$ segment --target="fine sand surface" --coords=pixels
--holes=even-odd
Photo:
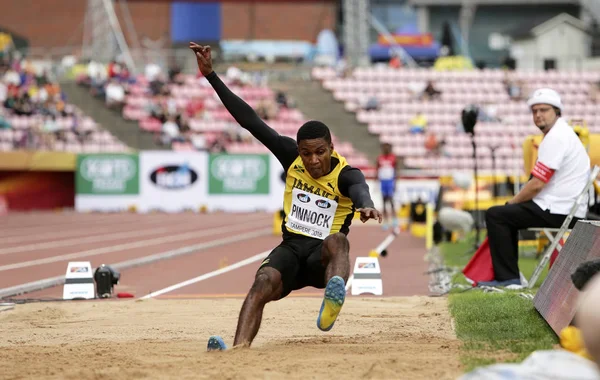
[[[228,345],[232,344],[239,311],[243,300],[239,298],[213,299],[175,299],[81,301],[21,304],[10,310],[0,312],[0,379],[134,379],[145,378],[168,379],[195,379],[208,378],[231,379],[456,379],[462,372],[458,357],[459,342],[453,333],[446,298],[415,297],[373,298],[348,297],[334,328],[329,332],[322,332],[315,326],[321,299],[314,297],[292,297],[267,305],[261,328],[252,348],[206,353],[206,345],[209,335],[221,335]]]

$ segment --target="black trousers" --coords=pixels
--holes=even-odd
[[[522,203],[500,206],[495,206],[488,209],[486,213],[486,224],[490,248],[495,275],[495,280],[500,281],[519,279],[520,277],[518,265],[518,230],[537,227],[560,228],[566,218],[567,215],[551,214],[548,210],[544,211],[532,201]],[[574,217],[569,225],[571,229],[579,219]]]

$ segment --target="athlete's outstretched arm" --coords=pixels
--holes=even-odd
[[[356,168],[347,167],[343,169],[339,177],[338,184],[339,189],[342,194],[348,196],[352,201],[354,205],[361,214],[361,221],[364,222],[369,219],[377,219],[381,224],[382,218],[381,212],[375,209],[373,201],[370,194],[368,185],[362,172]]]
[[[276,131],[267,125],[256,113],[254,109],[231,91],[212,69],[212,65],[210,47],[203,47],[191,42],[190,47],[195,53],[199,69],[209,82],[217,94],[228,111],[241,126],[247,130],[274,154],[286,169],[297,156],[297,146],[296,141],[286,136],[282,136]]]

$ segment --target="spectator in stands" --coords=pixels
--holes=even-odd
[[[438,156],[445,155],[444,148],[446,143],[445,139],[439,140],[438,139],[435,133],[429,132],[426,137],[424,145],[426,149],[427,154],[430,154],[434,156]]]
[[[5,115],[5,111],[4,108],[0,108],[0,129],[11,129],[11,125]]]
[[[17,87],[21,85],[21,78],[19,74],[14,68],[10,67],[5,73],[3,79],[4,83],[8,85],[12,85]]]
[[[4,104],[4,103],[6,100],[8,93],[8,87],[4,82],[0,81],[0,104]],[[0,70],[0,74],[1,76],[1,72]]]
[[[169,116],[162,126],[162,133],[160,134],[158,143],[169,147],[171,143],[175,141],[181,142],[186,140],[181,136],[179,127],[176,122],[175,117]]]
[[[56,120],[56,116],[54,115],[45,117],[40,129],[40,134],[42,145],[50,150],[54,147],[55,141],[60,139],[60,131],[61,129]]]
[[[244,129],[237,128],[238,130],[238,135],[239,141],[243,143],[250,144],[255,142],[254,136],[248,131]]]
[[[430,80],[429,80],[426,85],[421,96],[423,98],[421,99],[430,100],[440,99],[442,93],[440,90],[436,89],[432,81]]]
[[[538,159],[531,173],[531,178],[519,193],[503,206],[492,207],[486,211],[486,223],[495,277],[494,281],[478,283],[480,285],[497,286],[520,285],[520,274],[518,266],[518,230],[527,228],[540,227],[559,228],[572,208],[576,199],[586,186],[590,171],[590,159],[581,142],[573,130],[561,116],[563,107],[559,94],[551,89],[543,88],[535,91],[527,103],[531,110],[534,123],[545,135],[538,149]],[[586,216],[587,200],[579,205],[571,224],[574,225],[577,220]]]
[[[120,83],[125,86],[136,82],[136,78],[132,77],[127,66],[122,64],[120,72],[117,78]]]
[[[166,106],[167,114],[171,116],[179,117],[179,109],[176,102],[175,98],[171,97],[170,97],[166,99]]]
[[[83,114],[82,116],[81,111],[77,111],[72,113],[72,119],[71,132],[77,137],[78,141],[82,144],[86,142],[88,138],[94,131],[90,129],[84,129],[81,124],[81,120],[83,119]]]
[[[275,101],[279,107],[287,109],[292,108],[293,108],[293,103],[289,98],[285,91],[283,90],[278,90],[275,95]]]
[[[227,143],[225,142],[225,138],[221,135],[214,140],[210,146],[209,151],[212,153],[226,153],[226,147]]]
[[[196,96],[191,99],[186,106],[185,112],[188,118],[192,119],[197,118],[202,118],[202,116],[204,112],[204,102],[202,98],[203,97],[198,97]]]
[[[427,127],[427,123],[428,123],[427,119],[422,112],[419,111],[414,117],[410,119],[409,124],[409,131],[414,134],[417,134],[424,133]]]
[[[155,80],[159,79],[162,70],[161,70],[160,66],[153,62],[151,62],[145,65],[145,76],[147,80],[149,83]]]
[[[106,94],[105,98],[106,104],[108,108],[121,110],[124,105],[125,99],[125,90],[123,86],[119,83],[117,78],[113,77],[108,83],[105,89]]]
[[[398,55],[394,52],[391,53],[391,58],[389,64],[390,67],[394,69],[400,69],[402,66],[402,61]]]
[[[113,59],[109,63],[107,67],[107,75],[109,80],[111,79],[115,79],[119,78],[120,75],[121,67],[117,62],[117,61]]]
[[[379,109],[380,107],[380,102],[376,94],[364,94],[359,100],[359,104],[362,109],[366,111],[375,111]]]
[[[351,69],[348,65],[347,61],[343,56],[338,62],[335,68],[337,78],[345,78],[349,77],[352,73]]]
[[[478,117],[479,121],[486,122],[501,122],[501,120],[497,115],[497,106],[493,103],[489,102],[485,102],[478,115]]]
[[[163,95],[169,95],[169,91],[168,87],[162,77],[163,76],[158,76],[149,82],[149,89],[152,96]]]
[[[230,81],[232,86],[238,86],[243,87],[245,84],[244,78],[244,74],[242,70],[234,66],[231,66],[227,69],[226,74],[226,78]]]
[[[600,81],[598,81],[591,84],[590,85],[589,93],[590,99],[594,102],[598,102],[599,99],[598,96],[600,93]]]
[[[16,98],[12,108],[15,114],[21,116],[31,116],[34,112],[33,105],[30,98],[28,93],[22,88],[19,92],[19,96]]]
[[[172,62],[169,67],[168,74],[169,83],[172,84],[176,84],[180,85],[184,83],[183,76],[182,78],[181,71],[181,67],[177,64],[178,63]]]
[[[150,115],[150,117],[154,118],[162,122],[166,121],[167,110],[166,109],[166,104],[163,96],[154,96],[151,101],[146,104],[145,107],[146,112]]]
[[[106,76],[97,72],[94,77],[90,77],[89,84],[90,82],[90,94],[93,96],[101,99],[105,97],[105,91],[104,87],[106,82]]]
[[[511,100],[515,101],[519,101],[523,100],[525,91],[523,83],[519,81],[513,80],[509,75],[507,71],[506,73],[504,83],[507,92]]]
[[[256,108],[257,113],[261,118],[265,120],[269,120],[274,119],[277,115],[278,110],[277,105],[273,100],[264,98],[258,101]]]

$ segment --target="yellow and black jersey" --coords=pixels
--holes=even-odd
[[[347,185],[342,180],[342,185],[345,189],[344,193],[340,188],[340,174],[348,173],[351,168],[343,157],[334,151],[332,155],[332,169],[329,174],[317,179],[312,178],[304,168],[300,156],[296,158],[287,170],[286,183],[284,195],[284,211],[285,215],[282,228],[286,232],[309,236],[314,238],[323,239],[333,233],[342,232],[347,234],[355,209],[353,202],[348,195]]]

